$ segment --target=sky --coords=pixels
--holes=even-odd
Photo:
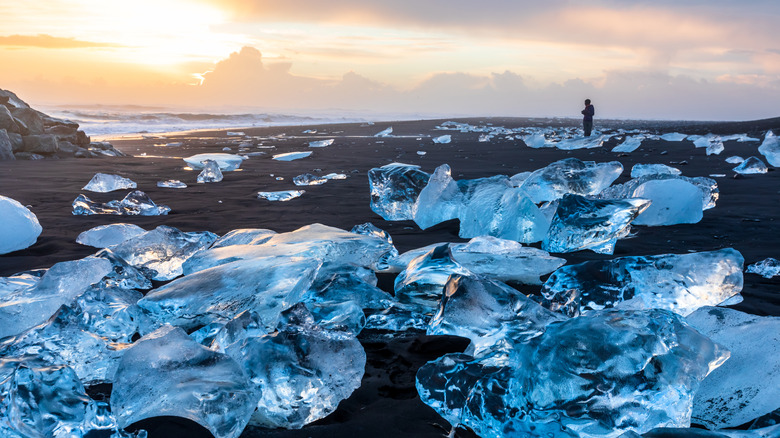
[[[140,109],[171,109],[196,112],[269,111],[295,113],[353,113],[417,117],[434,116],[578,116],[585,98],[593,100],[597,117],[705,120],[747,120],[780,116],[780,41],[776,30],[780,17],[780,2],[773,0],[593,0],[589,1],[459,0],[151,0],[115,1],[97,0],[0,1],[0,88],[11,90],[33,106],[133,105]]]

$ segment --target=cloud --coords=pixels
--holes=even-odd
[[[19,47],[32,47],[52,49],[67,49],[90,48],[115,48],[124,46],[108,43],[93,42],[78,40],[74,38],[57,37],[45,34],[39,34],[37,35],[20,35],[0,36],[0,46]]]

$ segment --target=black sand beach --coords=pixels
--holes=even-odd
[[[0,277],[90,255],[96,250],[74,243],[78,233],[99,225],[126,221],[148,229],[165,224],[186,231],[211,231],[221,235],[236,228],[267,228],[284,233],[315,222],[346,229],[368,221],[390,233],[400,253],[436,242],[459,241],[457,220],[422,231],[412,221],[386,222],[369,208],[368,170],[393,162],[416,164],[429,173],[444,162],[451,166],[454,179],[468,179],[533,170],[569,156],[599,162],[619,160],[626,169],[616,183],[628,181],[631,167],[637,163],[662,163],[680,168],[685,176],[727,175],[716,178],[721,193],[716,208],[705,211],[703,220],[697,224],[660,227],[633,227],[633,237],[618,241],[614,255],[601,255],[588,251],[559,255],[572,264],[595,259],[712,250],[731,247],[741,251],[746,266],[769,257],[780,257],[780,172],[736,177],[725,157],[758,155],[758,143],[727,141],[723,153],[709,156],[689,142],[646,140],[640,148],[629,154],[610,153],[615,141],[601,148],[570,151],[528,148],[519,140],[507,140],[498,135],[489,142],[478,142],[479,134],[435,129],[443,120],[378,123],[370,126],[355,124],[241,129],[247,136],[264,137],[255,141],[249,152],[267,152],[244,161],[239,172],[226,172],[221,183],[196,184],[197,171],[187,170],[181,158],[200,153],[236,152],[239,146],[225,130],[169,135],[164,139],[142,138],[111,141],[114,146],[132,157],[0,162],[0,193],[28,206],[37,216],[44,230],[35,246],[0,256]],[[448,434],[449,425],[419,400],[413,381],[418,366],[446,353],[464,349],[466,340],[411,334],[404,338],[366,331],[359,337],[369,356],[362,386],[331,415],[298,431],[247,429],[242,437],[330,437],[334,436],[379,437],[439,437]],[[152,217],[74,216],[70,205],[96,172],[120,174],[131,179],[157,203],[172,207],[169,215]],[[750,134],[761,139],[768,128],[780,133],[780,119],[730,123],[597,121],[596,129],[637,128],[689,134]],[[758,315],[780,315],[780,280],[745,274],[744,301],[733,308]],[[256,199],[256,191],[296,190],[292,178],[306,172],[318,174],[345,173],[349,178],[307,188],[304,196],[287,202],[272,202]],[[574,126],[575,120],[494,118],[455,120],[473,125],[491,124],[508,128],[523,126]],[[179,420],[144,422],[151,436],[193,436],[198,427]],[[290,162],[273,161],[270,155],[293,151],[314,151],[310,157]],[[190,186],[182,190],[156,187],[157,181],[178,178]],[[125,191],[104,194],[86,193],[96,202],[122,198]],[[323,148],[308,148],[308,141],[335,138],[333,145]],[[380,275],[380,288],[392,290],[392,275]],[[430,137],[452,134],[450,144],[434,144]],[[372,135],[392,125],[394,137],[379,138]],[[475,436],[470,431],[458,431],[457,437]],[[179,141],[182,146],[154,146]],[[97,388],[94,394],[107,393],[106,388]],[[306,129],[316,130],[317,134],[302,134]]]

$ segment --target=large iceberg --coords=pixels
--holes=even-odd
[[[639,185],[633,192],[634,197],[651,200],[649,207],[636,217],[633,223],[637,225],[658,226],[698,223],[703,217],[703,202],[700,189],[696,186],[684,180],[676,179],[662,179],[658,180],[650,180]]]
[[[171,210],[169,206],[155,204],[147,194],[139,190],[127,194],[121,201],[113,200],[106,203],[101,203],[93,201],[86,196],[81,194],[73,201],[72,206],[74,215],[91,215],[98,214],[121,215],[136,215],[147,216],[166,215]]]
[[[625,257],[601,261],[590,261],[575,265],[564,266],[553,272],[541,289],[545,306],[571,316],[611,307],[623,309],[648,309],[657,308],[666,309],[685,316],[704,306],[720,304],[740,292],[743,285],[742,267],[744,262],[742,255],[734,249],[729,248],[720,250],[677,255],[673,254],[633,257]]]
[[[207,161],[215,161],[221,171],[232,171],[238,169],[245,158],[239,155],[220,153],[212,153],[210,154],[198,154],[190,157],[184,158],[184,161],[188,163],[191,168],[196,169],[203,169],[205,166]]]
[[[769,164],[776,167],[780,167],[780,141],[773,131],[767,131],[763,141],[758,150],[766,159]]]
[[[137,188],[137,184],[133,181],[127,178],[112,174],[96,173],[86,186],[81,189],[84,190],[103,193],[110,192],[116,190],[129,189],[133,189]]]
[[[542,246],[545,251],[556,253],[572,252],[587,249],[604,254],[612,254],[617,240],[628,235],[631,222],[651,204],[649,200],[639,198],[608,200],[589,199],[581,196],[567,194],[560,201]]]
[[[126,223],[117,223],[98,226],[83,232],[78,235],[76,242],[85,245],[100,248],[105,248],[119,244],[129,239],[146,232],[147,231],[137,225]]]
[[[566,194],[575,194],[585,196],[596,195],[618,178],[623,170],[622,164],[616,161],[604,163],[597,163],[590,161],[582,161],[576,158],[568,158],[553,163],[532,173],[524,180],[520,186],[536,204],[560,199]]]
[[[370,205],[372,210],[386,220],[408,220],[414,218],[414,206],[418,196],[428,183],[430,175],[422,171],[419,166],[399,163],[393,163],[377,168],[372,168],[368,173],[371,200]]]
[[[2,217],[2,225],[0,228],[0,254],[4,254],[29,247],[35,243],[38,237],[42,233],[42,228],[35,214],[14,199],[0,195],[0,217]]]

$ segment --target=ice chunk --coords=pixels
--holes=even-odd
[[[489,350],[506,350],[511,348],[511,343],[525,342],[530,339],[541,335],[549,323],[566,319],[563,315],[554,313],[540,306],[515,289],[497,281],[477,276],[452,275],[445,285],[443,298],[437,312],[433,317],[427,331],[427,335],[451,335],[469,338],[472,342],[465,353],[479,357]]]
[[[144,419],[159,416],[173,416],[187,418],[205,427],[217,438],[234,438],[240,435],[247,423],[255,407],[256,395],[240,366],[229,356],[206,349],[193,340],[181,329],[166,326],[142,338],[125,352],[116,375],[110,399],[112,412],[116,415],[120,428]]]
[[[623,199],[636,197],[634,193],[639,186],[651,180],[658,180],[679,179],[690,183],[698,187],[701,192],[702,198],[703,210],[714,208],[719,197],[718,183],[713,179],[705,177],[694,177],[692,178],[679,175],[663,174],[655,174],[633,179],[623,184],[619,184],[605,188],[596,196],[600,199]]]
[[[86,186],[81,189],[96,192],[105,193],[117,190],[128,189],[133,189],[137,188],[137,184],[131,180],[120,176],[112,174],[96,173]]]
[[[543,132],[536,133],[527,135],[522,138],[523,141],[528,147],[537,149],[539,148],[550,147],[554,145],[548,144],[547,145],[545,136]]]
[[[386,250],[376,262],[372,263],[372,267],[378,271],[383,271],[389,268],[390,259],[395,259],[399,255],[398,251],[393,244],[392,238],[388,232],[377,227],[368,222],[366,223],[354,226],[350,231],[352,233],[375,237],[384,241],[379,245],[386,246]]]
[[[767,173],[768,169],[765,163],[755,156],[751,156],[745,160],[739,165],[732,170],[735,172],[741,174],[758,174]]]
[[[193,329],[215,322],[226,323],[244,310],[253,310],[260,315],[269,330],[275,327],[280,312],[298,302],[310,286],[321,264],[317,259],[279,256],[234,261],[190,274],[150,292],[137,304],[158,323],[167,323],[187,329]],[[220,248],[230,250],[236,247]]]
[[[304,305],[299,304],[286,312],[278,328],[278,333],[257,337],[250,337],[227,347],[227,352],[239,362],[260,395],[256,410],[250,424],[270,428],[298,429],[333,412],[341,401],[345,399],[360,386],[365,367],[366,357],[363,347],[354,337],[334,336],[316,324]]]
[[[110,248],[105,248],[94,254],[94,257],[104,258],[112,263],[112,272],[107,275],[100,284],[109,287],[117,287],[125,289],[134,289],[147,290],[152,288],[152,284],[149,278],[140,270],[130,265],[123,259],[115,254]]]
[[[745,159],[739,156],[731,156],[724,160],[728,163],[733,164],[739,164],[746,160]]]
[[[758,150],[765,158],[769,164],[776,167],[780,167],[780,141],[773,131],[767,131],[763,141]]]
[[[287,191],[257,192],[257,199],[264,199],[270,201],[278,201],[283,202],[291,200],[297,198],[301,196],[305,193],[305,190],[291,190]]]
[[[297,176],[293,178],[293,183],[297,186],[310,186],[321,185],[327,182],[328,178],[323,177],[319,177],[315,175],[309,173],[305,173]]]
[[[314,152],[311,151],[304,151],[300,152],[292,152],[272,155],[272,160],[283,161],[291,161],[308,157]]]
[[[342,173],[330,173],[322,177],[328,180],[342,180],[347,179],[347,175]]]
[[[211,246],[211,248],[216,248],[237,245],[255,245],[264,243],[270,239],[273,235],[277,234],[275,231],[266,229],[237,229],[229,232],[215,241]]]
[[[309,304],[320,304],[327,305],[351,302],[356,304],[360,309],[375,310],[387,308],[392,303],[392,297],[387,293],[376,287],[377,279],[373,271],[366,268],[338,263],[325,263],[319,270],[315,279],[302,301],[306,303],[309,308],[314,309]]]
[[[419,166],[399,163],[393,163],[369,170],[368,175],[371,198],[370,206],[372,210],[386,220],[409,220],[414,218],[414,206],[418,196],[428,183],[430,175],[422,171]]]
[[[467,244],[450,244],[451,254],[453,260],[471,272],[504,281],[512,281],[527,284],[542,284],[539,277],[550,273],[566,263],[565,259],[550,256],[548,252],[532,247],[524,247],[515,241],[486,236],[472,238]]]
[[[659,226],[681,224],[698,223],[703,217],[703,209],[701,192],[698,187],[686,181],[677,179],[669,179],[665,180],[650,180],[638,186],[633,193],[634,197],[651,200],[649,207],[632,222],[637,225]]]
[[[157,186],[163,188],[177,188],[175,189],[187,188],[186,184],[178,180],[174,180],[173,179],[169,180],[161,181],[157,182]]]
[[[594,195],[600,192],[620,176],[623,170],[623,165],[616,161],[605,163],[597,163],[590,161],[582,161],[572,157],[552,163],[546,167],[536,170],[524,180],[520,187],[525,191],[534,203],[538,204],[544,202],[560,199],[564,194]]]
[[[481,142],[489,142],[493,137],[493,135],[487,134],[480,134],[479,138],[478,136],[478,141]]]
[[[313,141],[309,142],[309,147],[319,148],[322,147],[326,147],[331,145],[334,143],[335,139],[324,139],[326,140]]]
[[[469,238],[486,235],[528,243],[542,240],[549,226],[550,221],[521,188],[511,188],[505,176],[494,178],[486,178],[478,184],[471,187],[461,187],[468,190],[465,194],[468,200],[459,217],[460,221],[459,237]]]
[[[681,254],[668,254],[651,256],[625,257],[601,261],[590,261],[575,265],[564,266],[553,272],[544,285],[541,292],[545,300],[545,306],[571,316],[605,308],[638,309],[663,308],[685,316],[703,306],[719,304],[740,292],[743,285],[742,267],[744,262],[742,255],[734,249],[728,248],[715,251]]]
[[[748,266],[746,272],[760,275],[765,278],[771,278],[780,275],[780,262],[776,259],[770,257],[754,264]]]
[[[17,283],[16,287],[2,290],[3,294],[0,298],[0,338],[17,334],[46,321],[64,304],[68,304],[81,294],[91,285],[98,282],[112,271],[112,263],[105,259],[89,257],[84,259],[57,263],[49,269],[37,283]]]
[[[395,295],[399,302],[418,306],[431,311],[437,307],[442,296],[444,286],[449,276],[453,274],[469,275],[469,271],[461,266],[452,259],[448,245],[442,245],[411,261],[408,267],[396,277],[394,285]]]
[[[393,132],[393,130],[392,126],[385,129],[374,135],[374,137],[390,137]]]
[[[128,240],[112,248],[114,253],[131,265],[148,272],[148,276],[155,280],[166,281],[182,275],[182,264],[192,255],[201,249],[209,247],[217,238],[215,234],[206,231],[202,232],[184,232],[172,227],[162,225]]]
[[[451,175],[451,169],[446,163],[436,168],[428,181],[427,185],[420,191],[412,208],[414,221],[423,230],[442,222],[452,219],[457,218],[465,202],[464,195]]]
[[[603,146],[604,142],[608,140],[609,136],[599,135],[598,136],[586,137],[576,137],[562,140],[554,144],[555,147],[561,150],[573,150],[580,149],[595,148]]]
[[[420,368],[417,375],[417,386],[421,399],[453,424],[468,426],[482,437],[523,436],[590,437],[616,437],[624,431],[644,432],[658,426],[686,427],[690,425],[691,402],[701,380],[728,357],[727,352],[691,328],[675,314],[662,310],[638,311],[613,311],[600,312],[549,324],[542,335],[515,344],[508,359],[495,361],[490,356],[475,358],[461,354],[445,356]]]
[[[688,137],[686,134],[678,133],[679,132],[675,132],[671,133],[667,133],[660,136],[661,139],[666,141],[673,142],[680,142],[684,140]]]
[[[112,214],[110,215],[136,215],[147,216],[166,215],[171,210],[170,207],[162,205],[156,205],[144,192],[136,190],[128,194],[120,201],[115,200],[104,203],[95,202],[81,193],[72,203],[73,213],[75,215]]]
[[[209,159],[202,162],[203,165],[202,170],[197,177],[197,183],[206,183],[219,182],[223,180],[223,175],[217,162]]]
[[[731,351],[731,356],[727,362],[709,375],[702,383],[694,398],[693,413],[693,421],[712,429],[718,429],[738,426],[780,408],[780,399],[778,392],[780,385],[780,375],[777,371],[780,367],[780,318],[751,315],[728,308],[702,307],[685,319],[698,331]]]
[[[131,238],[146,232],[147,231],[137,225],[126,223],[117,223],[105,225],[95,227],[79,234],[76,240],[77,243],[98,248],[106,248],[123,242]]]
[[[706,148],[706,155],[717,155],[721,153],[724,149],[723,139],[719,136],[710,134],[703,136],[689,136],[688,139],[693,142],[696,148]]]
[[[451,135],[444,135],[433,138],[432,140],[434,144],[447,144],[451,142]]]
[[[209,154],[199,154],[189,157],[183,159],[190,167],[194,169],[203,169],[205,165],[205,162],[210,160],[216,162],[221,171],[232,171],[239,168],[245,158],[239,155],[220,153],[213,153]]]
[[[632,167],[631,174],[631,178],[639,178],[646,175],[667,174],[675,175],[679,175],[682,173],[679,169],[662,164],[636,164]]]
[[[0,216],[2,219],[2,226],[0,226],[0,254],[4,254],[19,250],[24,249],[34,244],[43,230],[35,214],[14,199],[0,195]]]
[[[617,240],[626,236],[629,232],[631,222],[650,205],[650,201],[644,199],[636,198],[621,200],[603,200],[589,199],[581,196],[566,194],[560,201],[542,246],[545,251],[561,253],[589,249],[595,252],[605,254],[612,254]]]
[[[649,137],[642,135],[636,135],[634,136],[626,136],[624,140],[619,144],[612,149],[611,152],[620,153],[629,153],[634,151],[640,147],[643,140]]]

